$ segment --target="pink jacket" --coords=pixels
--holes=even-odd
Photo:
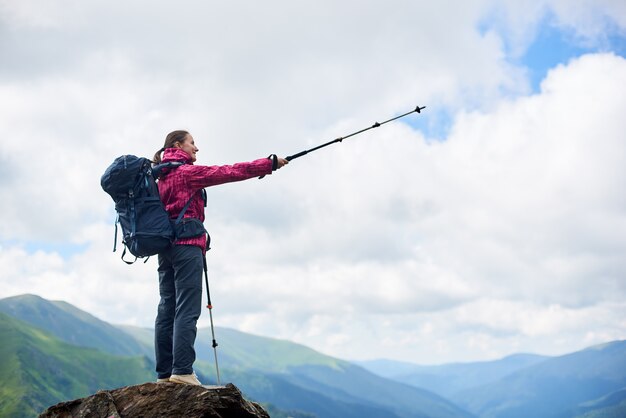
[[[166,148],[164,153],[162,162],[170,162],[177,161],[187,163],[162,175],[158,182],[159,194],[170,217],[176,219],[189,199],[193,195],[193,199],[183,218],[195,218],[204,222],[205,217],[204,210],[204,202],[199,191],[204,188],[230,182],[240,181],[260,176],[271,174],[272,170],[272,160],[264,158],[250,162],[238,163],[233,165],[213,166],[207,166],[193,165],[189,155],[184,151],[178,148]],[[174,244],[185,245],[194,245],[206,250],[206,237],[200,237],[177,240]]]

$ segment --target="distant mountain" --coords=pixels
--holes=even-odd
[[[288,375],[235,371],[226,370],[229,380],[236,383],[244,393],[254,399],[261,399],[286,410],[304,410],[316,417],[335,418],[400,418],[404,415],[398,415],[391,410],[361,398],[347,396],[339,391],[333,394],[323,394],[317,391],[304,388],[296,382],[290,381]]]
[[[544,361],[550,357],[531,354],[515,354],[498,360],[481,362],[455,363],[441,365],[423,366],[410,363],[385,360],[364,361],[356,363],[381,376],[434,392],[446,398],[453,398],[458,392],[485,385],[496,381],[514,372]]]
[[[216,327],[215,332],[218,345],[218,352],[220,363],[225,367],[236,370],[258,370],[277,373],[287,372],[292,365],[317,365],[335,368],[343,361],[322,354],[305,346],[288,341],[258,336],[226,328]],[[213,362],[214,358],[210,328],[198,329],[196,347],[198,358]]]
[[[585,406],[598,409],[610,406],[619,406],[623,400],[621,391],[626,387],[626,341],[615,341],[566,355],[549,359],[516,372],[485,386],[468,390],[454,397],[457,402],[480,417],[490,418],[563,417],[573,417]],[[615,391],[620,402],[607,405],[600,401]],[[591,401],[596,401],[595,407]],[[592,413],[593,409],[586,412]]]
[[[374,359],[376,360],[354,361],[352,362],[358,365],[373,373],[386,378],[396,379],[397,377],[412,374],[430,366],[421,366],[414,363],[385,359]]]
[[[51,333],[61,340],[73,345],[96,348],[111,354],[132,356],[141,355],[154,356],[154,352],[121,330],[65,302],[59,301],[50,301],[35,295],[27,295],[29,294],[0,299],[0,311]]]
[[[281,409],[294,410],[294,415],[307,415],[298,411],[312,412],[320,418],[409,418],[416,417],[467,418],[473,416],[450,402],[432,393],[382,378],[350,363],[324,355],[304,346],[285,341],[255,336],[224,328],[217,328],[218,352],[223,379],[222,383],[232,381],[254,400],[273,403]],[[134,327],[116,328],[64,302],[50,302],[36,296],[27,295],[0,300],[0,309],[52,333],[63,340],[96,348],[104,352],[115,352],[124,351],[130,354],[153,354],[152,339],[153,331]],[[209,329],[199,329],[196,346],[198,357],[197,366],[200,372],[214,378],[213,353]]]
[[[576,418],[622,418],[626,417],[626,387],[615,392],[609,394],[598,399],[581,404],[575,411]]]
[[[622,418],[626,416],[626,341],[617,341],[563,356],[550,358],[531,355],[516,355],[492,362],[423,366],[385,362],[364,365],[380,373],[447,394],[451,402],[429,391],[378,376],[357,365],[321,354],[307,347],[287,341],[256,336],[225,328],[216,328],[222,383],[233,381],[253,400],[274,404],[269,406],[278,417],[356,418],[466,417],[497,418],[539,417],[544,418]],[[0,416],[30,416],[52,403],[85,395],[102,388],[153,380],[153,330],[133,327],[115,327],[64,302],[53,302],[31,295],[0,299],[0,310],[12,316],[0,315]],[[203,380],[215,379],[214,363],[210,329],[199,329],[196,347],[198,356],[197,367]],[[121,357],[113,354],[131,355],[136,357]],[[279,410],[290,410],[289,415]]]
[[[381,378],[352,363],[327,356],[301,345],[287,341],[251,335],[230,329],[218,328],[216,332],[219,349],[220,363],[226,368],[234,370],[258,371],[277,386],[289,384],[305,390],[318,397],[322,396],[354,405],[358,404],[392,411],[397,417],[416,417],[420,416],[441,417],[469,417],[469,414],[443,398],[430,392],[386,379]],[[196,347],[198,358],[211,365],[214,360],[209,328],[198,331],[198,340]],[[292,405],[270,397],[276,392],[273,387],[262,393],[257,390],[261,385],[254,387],[237,380],[239,387],[257,399],[269,399],[279,407],[288,408]],[[382,417],[384,413],[380,411],[370,415],[356,414],[355,417]],[[312,411],[324,416],[321,411]],[[337,417],[348,417],[344,413]],[[204,373],[213,373],[205,369]]]
[[[91,348],[83,348],[70,345],[43,331],[0,312],[0,403],[0,417],[31,417],[36,416],[47,407],[61,401],[83,397],[102,389],[108,389],[145,381],[152,378],[153,363],[145,356],[133,357],[122,357],[106,354]]]

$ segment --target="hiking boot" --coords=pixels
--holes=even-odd
[[[201,383],[197,378],[195,371],[194,373],[187,375],[173,375],[170,377],[169,382],[184,384],[193,385],[201,385]]]
[[[170,382],[170,378],[158,378],[156,382],[157,383],[166,383]]]

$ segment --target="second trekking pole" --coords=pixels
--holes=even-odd
[[[206,257],[206,253],[203,256],[203,263],[207,296],[207,307],[209,310],[211,331],[212,335],[212,346],[214,351],[215,363],[217,379],[217,385],[221,386],[220,374],[219,370],[217,354],[217,344],[215,336],[213,319],[212,314],[212,306],[209,288],[208,275],[208,271]],[[208,251],[208,245],[207,248]]]

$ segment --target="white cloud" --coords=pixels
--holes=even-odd
[[[522,2],[485,2],[485,14],[480,25],[486,30],[494,30],[502,36],[511,58],[519,58],[536,39],[537,32],[547,25],[564,31],[571,42],[589,48],[599,48],[606,51],[610,44],[610,36],[624,36],[626,25],[626,8],[621,0],[585,0],[577,1],[574,8],[571,1],[565,0],[529,0]]]
[[[248,288],[283,318],[308,311],[311,319],[326,314],[349,325],[349,318],[373,317],[380,322],[387,315],[430,315],[446,319],[452,309],[465,309],[488,329],[494,330],[480,315],[485,297],[501,301],[486,316],[522,310],[529,320],[510,319],[518,326],[505,331],[519,336],[510,343],[523,348],[525,341],[558,329],[562,322],[570,319],[561,348],[578,342],[591,324],[578,318],[595,318],[594,311],[614,312],[626,290],[623,280],[626,213],[623,198],[624,160],[623,121],[617,116],[625,101],[612,87],[626,82],[626,60],[612,55],[589,55],[551,72],[540,94],[503,103],[491,113],[461,114],[447,142],[429,144],[399,126],[328,152],[316,173],[298,176],[308,188],[286,185],[282,192],[291,201],[315,200],[315,205],[304,204],[304,221],[277,233],[273,244],[282,258],[297,260],[287,267],[269,260],[264,264],[237,266],[249,270],[251,280],[233,289]],[[218,234],[227,239],[225,252],[255,256],[260,241],[256,235],[232,236],[225,231]],[[574,116],[571,103],[597,103],[597,107],[581,107],[581,115]],[[279,325],[253,323],[252,329],[265,329],[273,333]],[[262,244],[258,260],[264,260],[272,250]],[[623,331],[611,324],[613,338],[623,337]],[[299,335],[295,323],[284,336]],[[291,297],[283,299],[276,289],[283,289]],[[238,272],[224,271],[220,276],[237,276]],[[546,343],[545,348],[552,353],[557,348]],[[253,277],[262,283],[255,289]],[[317,343],[321,350],[330,342]]]
[[[130,9],[110,3],[71,3],[68,14],[34,7],[37,2],[0,3],[7,40],[2,51],[14,59],[0,67],[0,130],[5,138],[0,153],[0,228],[2,297],[25,292],[66,300],[108,321],[151,326],[158,297],[155,261],[126,267],[111,250],[113,227],[112,201],[99,187],[99,177],[115,156],[125,153],[151,156],[170,129],[191,129],[200,148],[200,164],[224,163],[261,157],[273,152],[292,153],[351,132],[419,105],[428,105],[424,113],[404,119],[428,123],[441,111],[453,114],[451,130],[440,142],[398,121],[297,160],[268,178],[208,189],[207,225],[215,241],[208,257],[217,324],[298,341],[346,358],[391,357],[423,362],[486,358],[519,350],[555,353],[573,346],[624,337],[623,313],[626,222],[623,98],[616,86],[626,85],[626,60],[610,54],[591,54],[551,70],[538,94],[530,95],[524,69],[512,66],[502,38],[517,37],[520,50],[532,39],[538,19],[550,7],[564,24],[576,26],[584,36],[596,36],[555,2],[537,2],[522,11],[509,4],[484,34],[478,29],[492,2],[464,2],[462,13],[447,6],[415,2],[386,3],[381,15],[381,2],[295,5],[289,2],[245,6],[238,2],[171,9],[160,3],[135,3]],[[83,252],[29,251],[36,241],[85,245]],[[609,14],[621,23],[618,3],[603,2],[595,10],[603,23]],[[514,18],[513,35],[502,33],[502,23]],[[557,343],[548,338],[559,331]]]
[[[576,7],[572,7],[571,3],[563,0],[553,2],[553,7],[561,24],[568,26],[579,36],[587,42],[594,44],[600,43],[601,44],[607,41],[607,35],[612,35],[618,33],[624,34],[624,30],[626,27],[626,6],[623,2],[615,0],[602,0],[598,1],[588,0],[581,1]]]

